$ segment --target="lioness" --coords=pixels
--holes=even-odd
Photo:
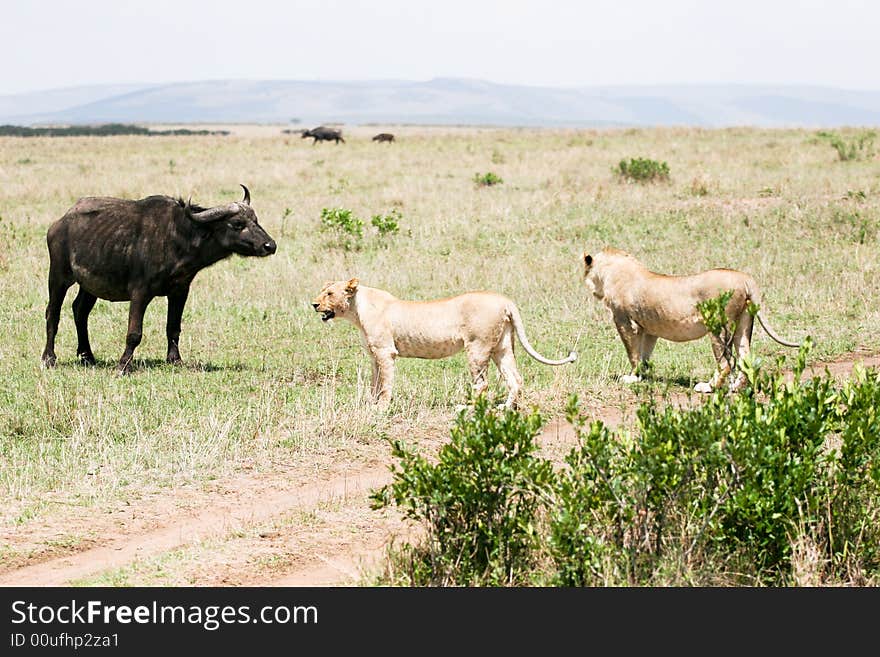
[[[574,351],[562,360],[550,360],[543,357],[532,348],[526,337],[519,311],[513,301],[499,294],[488,292],[471,292],[447,299],[422,302],[401,300],[383,290],[360,285],[357,279],[353,278],[347,281],[327,282],[312,304],[325,322],[334,318],[346,319],[358,327],[365,347],[372,358],[372,395],[381,405],[390,402],[394,373],[394,360],[398,357],[434,359],[449,357],[465,349],[476,395],[486,391],[488,363],[492,358],[506,382],[508,396],[503,406],[509,408],[515,404],[523,382],[514,357],[514,331],[528,354],[542,363],[555,366],[572,362],[577,358]]]
[[[594,256],[584,252],[585,281],[589,290],[611,310],[614,323],[626,349],[633,371],[620,379],[626,383],[641,381],[639,372],[649,360],[658,338],[679,342],[701,338],[708,333],[697,307],[698,303],[717,297],[731,289],[733,294],[726,308],[726,316],[737,323],[731,344],[740,359],[749,353],[754,318],[748,311],[748,302],[760,304],[760,291],[753,278],[747,274],[729,269],[714,269],[687,276],[671,276],[651,272],[630,254],[613,248],[606,248]],[[710,392],[724,383],[732,369],[722,340],[709,333],[718,367],[711,382],[699,382],[695,387],[696,392]],[[767,334],[778,343],[790,347],[800,346],[778,336],[760,312],[756,315]],[[731,386],[731,391],[737,391],[746,380],[740,371]]]

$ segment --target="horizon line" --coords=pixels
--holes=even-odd
[[[426,79],[388,78],[381,77],[364,79],[324,78],[226,77],[218,78],[203,78],[173,81],[155,82],[122,81],[102,82],[85,82],[77,84],[52,87],[45,87],[24,91],[0,93],[0,97],[9,97],[72,90],[89,87],[137,86],[143,88],[156,88],[206,83],[231,82],[284,82],[326,84],[353,84],[366,85],[380,83],[425,84],[438,81],[453,81],[483,83],[503,87],[514,87],[568,90],[678,87],[683,88],[693,87],[792,88],[834,90],[861,93],[880,93],[880,88],[860,88],[818,83],[790,82],[702,82],[696,81],[605,84],[596,83],[574,84],[547,84],[500,82],[485,78],[458,76],[436,76]]]

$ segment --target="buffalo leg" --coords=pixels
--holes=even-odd
[[[142,337],[142,327],[144,314],[146,309],[152,298],[144,295],[139,295],[135,294],[130,301],[128,329],[126,337],[126,348],[119,362],[117,370],[119,374],[126,374],[130,372],[132,359],[135,348],[140,344]]]
[[[95,365],[95,359],[91,350],[88,332],[88,317],[96,302],[97,297],[80,287],[79,291],[72,305],[74,320],[77,332],[78,345],[77,348],[77,356],[84,364],[91,365]]]
[[[186,288],[168,295],[168,307],[166,329],[166,334],[168,343],[167,360],[168,363],[177,363],[181,361],[179,350],[179,338],[181,330],[181,323],[183,311],[188,296],[189,288]]]
[[[46,343],[41,360],[45,367],[53,367],[56,363],[56,356],[54,348],[56,336],[60,319],[60,311],[67,292],[72,283],[63,276],[59,274],[56,267],[52,267],[50,262],[49,284],[48,282],[49,299],[45,313],[46,323]]]

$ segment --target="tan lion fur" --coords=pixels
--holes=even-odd
[[[612,248],[606,248],[594,255],[583,253],[585,283],[589,290],[610,309],[614,324],[626,349],[633,371],[621,379],[628,383],[641,380],[639,370],[649,361],[658,338],[679,342],[698,339],[708,334],[696,304],[716,297],[729,290],[734,292],[725,310],[728,319],[737,322],[731,346],[740,360],[749,353],[754,318],[748,311],[749,302],[759,305],[761,301],[759,288],[752,277],[742,272],[729,269],[713,269],[692,275],[676,276],[660,274],[650,271],[631,254]],[[708,392],[722,385],[731,371],[732,364],[728,361],[722,340],[709,334],[718,368],[711,382],[699,382],[694,389],[699,392]],[[799,345],[779,337],[759,310],[757,317],[770,338],[785,346],[798,347]],[[741,371],[730,388],[735,391],[745,382]]]
[[[445,299],[428,301],[407,301],[398,299],[386,291],[362,285],[355,279],[327,283],[311,304],[324,320],[340,318],[351,322],[359,329],[364,346],[372,359],[372,395],[381,404],[390,402],[394,375],[394,361],[398,357],[435,359],[448,357],[465,350],[476,395],[484,392],[488,386],[487,373],[489,360],[494,361],[508,388],[506,407],[514,406],[523,383],[514,358],[514,332],[530,356],[547,365],[561,365],[576,360],[576,354],[572,351],[568,357],[557,361],[546,359],[533,349],[526,338],[520,314],[512,300],[493,292],[471,292]]]

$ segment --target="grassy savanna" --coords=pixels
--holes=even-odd
[[[580,254],[608,245],[630,251],[656,272],[683,274],[720,266],[749,271],[762,287],[764,309],[779,332],[788,338],[814,337],[813,360],[829,359],[857,350],[880,351],[880,271],[877,260],[880,219],[880,164],[875,160],[841,162],[827,142],[808,130],[676,129],[598,131],[394,128],[398,141],[390,147],[369,141],[376,128],[345,129],[346,144],[317,144],[268,128],[233,127],[229,137],[0,138],[0,364],[0,487],[3,540],[0,555],[22,560],[60,547],[19,542],[31,527],[150,496],[173,496],[182,486],[199,486],[244,472],[271,473],[281,463],[319,472],[336,461],[391,460],[383,436],[416,439],[446,435],[456,406],[466,400],[469,380],[463,355],[440,361],[398,360],[394,400],[387,412],[377,412],[366,399],[370,365],[354,327],[344,322],[323,324],[309,303],[325,281],[356,276],[365,285],[387,289],[401,298],[432,299],[477,289],[493,289],[517,301],[532,345],[552,359],[576,349],[580,358],[572,365],[549,369],[516,350],[524,383],[524,406],[537,406],[549,417],[560,416],[570,392],[592,407],[626,403],[634,393],[616,379],[629,370],[624,350],[605,310],[585,292]],[[46,229],[81,196],[179,195],[207,206],[241,198],[238,182],[248,185],[259,220],[278,243],[278,253],[265,259],[231,257],[196,276],[183,319],[180,366],[165,365],[165,299],[156,299],[148,309],[132,376],[117,377],[114,366],[124,347],[128,303],[97,302],[89,329],[98,367],[77,365],[75,331],[70,310],[76,287],[67,292],[57,343],[58,368],[41,369],[47,272]],[[684,344],[660,343],[654,353],[654,380],[635,389],[685,391],[711,375],[713,362],[707,340]],[[365,221],[364,238],[358,248],[342,248],[319,222],[323,208],[346,208]],[[669,163],[670,180],[651,184],[621,182],[612,167],[637,156]],[[796,353],[774,343],[757,327],[752,349],[767,359]],[[398,210],[399,233],[379,238],[369,218]],[[85,527],[70,526],[63,540],[68,547],[95,539]],[[491,169],[505,184],[488,187],[473,184],[475,174]],[[505,394],[493,368],[491,394]]]

